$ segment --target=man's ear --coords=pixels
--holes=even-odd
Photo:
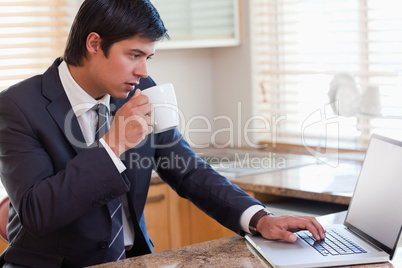
[[[93,55],[97,53],[101,50],[100,46],[101,42],[101,38],[98,33],[92,32],[88,35],[86,42],[86,44],[87,52],[91,55]]]

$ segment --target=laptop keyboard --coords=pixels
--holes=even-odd
[[[368,253],[364,249],[353,242],[349,239],[340,234],[335,230],[327,230],[326,234],[326,238],[324,240],[316,241],[311,234],[307,231],[302,231],[297,233],[297,235],[324,256],[355,254]]]

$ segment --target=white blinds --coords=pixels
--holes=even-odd
[[[42,72],[50,65],[55,58],[62,55],[65,45],[65,41],[68,33],[69,19],[66,7],[67,3],[62,0],[27,0],[23,1],[17,0],[0,0],[0,91],[23,79]]]
[[[161,48],[196,47],[220,46],[233,45],[237,45],[239,41],[239,34],[238,25],[239,21],[238,14],[238,0],[181,0],[151,0],[154,5],[157,9],[167,29],[171,40],[161,42]]]
[[[370,134],[374,131],[378,133],[402,139],[402,14],[402,2],[391,0],[251,0],[252,24],[253,59],[255,64],[255,112],[264,116],[268,119],[259,126],[267,128],[266,132],[259,135],[258,139],[264,142],[353,149],[364,149]],[[360,113],[355,116],[339,116],[332,111],[328,94],[330,83],[335,75],[341,73],[349,73],[356,81],[360,97],[369,86],[379,86],[382,116],[368,116]]]

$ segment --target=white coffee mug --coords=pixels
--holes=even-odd
[[[154,105],[154,110],[151,116],[153,116],[155,121],[154,126],[154,133],[158,133],[166,131],[174,128],[178,126],[179,119],[178,116],[178,111],[176,98],[174,88],[171,83],[167,83],[154,86],[146,89],[142,91],[142,94],[148,96],[150,103]]]

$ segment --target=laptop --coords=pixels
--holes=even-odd
[[[383,262],[389,261],[393,256],[397,248],[402,226],[401,200],[402,184],[402,142],[378,135],[372,134],[358,180],[344,223],[324,226],[327,232],[325,241],[315,241],[308,231],[297,232],[298,240],[293,243],[282,241],[270,241],[259,236],[245,235],[248,242],[274,267],[298,267],[322,267]]]

